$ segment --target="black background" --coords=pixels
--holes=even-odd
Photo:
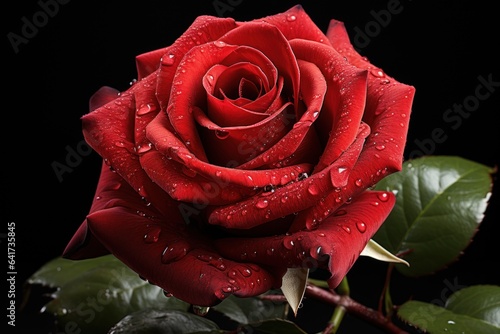
[[[21,303],[22,283],[44,263],[60,254],[88,211],[100,170],[100,158],[93,152],[86,152],[72,165],[72,171],[58,176],[53,167],[54,162],[67,165],[68,151],[84,148],[80,117],[87,112],[89,97],[104,84],[124,91],[136,76],[135,55],[169,45],[186,30],[198,15],[231,16],[238,20],[250,20],[284,11],[297,3],[288,1],[258,2],[249,0],[217,1],[229,5],[225,10],[214,6],[215,1],[61,1],[44,22],[42,3],[56,3],[44,0],[9,2],[10,9],[4,8],[4,69],[7,73],[3,91],[2,130],[2,231],[6,231],[8,222],[16,223],[16,269],[17,303]],[[480,1],[438,1],[434,3],[408,0],[367,2],[345,1],[305,1],[300,4],[324,32],[331,18],[343,21],[358,50],[373,63],[398,80],[416,87],[405,158],[418,156],[423,149],[418,143],[427,143],[425,154],[456,155],[493,167],[499,163],[499,132],[497,116],[500,105],[500,88],[498,18],[492,4]],[[397,276],[393,279],[395,303],[400,303],[409,298],[438,302],[451,281],[463,286],[483,283],[500,284],[498,271],[499,189],[494,188],[485,218],[472,242],[460,260],[435,276],[409,280]],[[352,296],[372,307],[376,307],[386,265],[361,258],[350,272]],[[491,94],[469,109],[469,115],[455,128],[443,119],[444,112],[455,105],[472,101],[481,82],[478,77],[495,81]],[[320,331],[328,319],[325,307],[306,299],[297,320],[309,332]],[[447,139],[429,146],[432,131],[441,127]],[[348,333],[359,322],[348,316],[339,333]],[[16,49],[9,40],[9,36],[31,33]],[[36,31],[22,30],[27,21],[38,24]],[[391,4],[397,3],[400,11],[384,16]],[[363,327],[366,333],[380,333],[373,328]],[[29,320],[19,314],[17,325]],[[2,234],[3,250],[6,241]]]

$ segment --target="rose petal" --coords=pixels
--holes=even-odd
[[[248,22],[230,31],[220,39],[224,43],[237,45],[241,44],[249,46],[259,50],[268,57],[278,70],[279,75],[284,77],[284,95],[295,97],[295,107],[297,108],[299,92],[299,82],[300,76],[297,62],[288,42],[279,29],[272,25],[261,22]],[[274,43],[268,43],[270,39]]]
[[[286,133],[280,141],[253,159],[239,166],[242,169],[253,169],[260,168],[265,165],[269,165],[274,164],[289,157],[294,156],[295,161],[305,161],[316,162],[319,154],[320,147],[315,130],[312,126],[319,115],[323,103],[327,88],[324,78],[315,64],[299,60],[299,68],[301,72],[300,83],[301,88],[302,100],[307,109],[302,115],[297,115],[298,121],[294,122],[292,129]]]
[[[203,139],[206,149],[207,155],[211,164],[220,166],[235,167],[240,165],[250,160],[280,140],[292,127],[295,117],[290,109],[292,103],[285,103],[281,108],[261,121],[248,126],[242,126],[220,127],[216,124],[210,121],[202,111],[198,108],[193,108],[193,116],[200,126],[200,134]]]
[[[175,80],[183,83],[178,85],[173,84],[170,94],[169,103],[165,110],[174,129],[184,144],[189,143],[189,149],[199,159],[207,161],[203,146],[197,131],[196,124],[191,115],[193,106],[206,106],[206,94],[200,78],[213,66],[221,61],[229,54],[237,48],[237,46],[223,45],[217,42],[194,47],[187,52],[184,62],[178,65]],[[168,89],[161,85],[159,80],[157,91]],[[188,59],[197,61],[187,62]],[[149,136],[154,136],[154,133],[150,133]]]
[[[368,187],[372,186],[389,174],[401,170],[412,103],[415,91],[414,87],[398,82],[372,65],[355,51],[350,42],[346,31],[342,22],[332,20],[327,34],[335,48],[353,64],[360,68],[369,70],[367,100],[363,118],[372,128],[372,132],[368,138],[358,160],[349,177],[349,181],[346,186],[340,189],[338,194],[327,196],[322,204],[328,206],[337,207],[336,203],[341,198],[342,202],[354,197]],[[317,219],[322,216],[324,209],[319,206],[308,209],[307,216]]]
[[[406,141],[412,104],[415,92],[415,88],[397,81],[369,62],[366,58],[358,54],[350,42],[348,35],[342,22],[335,20],[331,20],[327,33],[328,37],[336,49],[344,55],[350,63],[358,67],[369,71],[368,84],[367,104],[363,119],[368,124],[374,129],[372,136],[368,139],[370,151],[368,155],[377,157],[376,159],[366,158],[367,161],[376,161],[376,170],[387,168],[389,172],[398,171],[402,169],[403,154]],[[378,182],[379,177],[370,182]],[[388,165],[382,165],[379,161]],[[365,167],[360,165],[360,169]]]
[[[264,112],[276,97],[277,94],[275,89],[265,94],[258,99],[259,102],[248,102],[244,104],[238,104],[224,95],[220,98],[215,97],[213,93],[215,89],[213,85],[217,82],[221,72],[225,70],[226,66],[215,65],[203,76],[203,84],[207,92],[207,116],[213,122],[222,127],[229,126],[239,126],[250,125],[259,122],[269,116]]]
[[[202,209],[209,205],[225,205],[232,202],[241,200],[254,194],[255,190],[251,188],[238,186],[224,181],[220,178],[210,178],[202,176],[195,171],[172,160],[166,159],[162,154],[155,150],[152,150],[141,156],[141,163],[145,171],[151,179],[155,183],[167,192],[169,196],[178,201],[193,203],[194,209],[185,206],[185,203],[179,203],[185,210],[185,220],[188,221],[191,214],[199,214]]]
[[[263,293],[276,285],[273,278],[267,271],[251,264],[243,264],[224,259],[218,255],[210,244],[210,240],[202,236],[198,230],[176,224],[177,215],[168,216],[168,223],[164,220],[152,220],[145,216],[137,214],[137,208],[116,206],[95,212],[88,216],[89,225],[91,230],[100,241],[121,261],[151,283],[160,287],[170,294],[186,302],[200,306],[214,306],[232,294],[242,297],[255,296]]]
[[[167,103],[169,98],[171,88],[175,72],[183,57],[194,45],[201,45],[216,40],[225,33],[236,27],[235,21],[231,18],[220,18],[206,15],[202,15],[197,17],[185,32],[169,47],[158,50],[160,51],[148,52],[135,58],[139,74],[138,80],[148,75],[154,70],[159,68],[158,75],[158,87],[157,91],[159,101]],[[165,109],[167,105],[162,104],[161,107]]]
[[[319,28],[316,23],[311,20],[301,5],[297,5],[282,13],[265,17],[261,19],[253,20],[256,22],[264,21],[276,26],[288,40],[297,39],[301,39],[319,42],[330,46],[329,40]],[[246,24],[244,21],[242,24]]]
[[[119,91],[111,87],[105,86],[103,86],[97,91],[93,94],[89,100],[89,111],[92,111],[111,101],[119,97]]]
[[[356,162],[363,143],[369,132],[369,127],[361,125],[356,142],[346,150],[339,159],[323,170],[305,179],[292,182],[289,178],[282,178],[283,186],[276,189],[271,193],[265,192],[234,204],[215,208],[209,213],[208,220],[209,224],[219,225],[227,228],[242,229],[248,229],[287,215],[304,210],[322,200],[324,196],[333,190],[344,185],[350,172],[342,173],[344,169],[348,169]]]
[[[395,197],[391,192],[371,191],[365,191],[353,200],[351,204],[342,207],[315,230],[305,231],[270,237],[248,238],[226,238],[215,241],[216,248],[223,256],[233,259],[239,259],[243,255],[250,254],[253,262],[258,263],[264,267],[270,266],[275,268],[279,266],[284,268],[293,267],[301,267],[316,268],[326,266],[332,274],[328,280],[329,288],[336,288],[355,262],[365,246],[385,220],[391,211],[395,203]]]
[[[286,175],[291,180],[295,179],[294,175],[298,176],[302,173],[310,171],[311,165],[306,163],[280,168],[282,169],[260,170],[242,170],[229,167],[217,166],[203,161],[199,159],[189,151],[185,145],[166,128],[167,121],[164,115],[159,114],[147,127],[148,137],[159,152],[161,152],[165,157],[170,158],[180,163],[184,166],[197,173],[204,176],[210,180],[218,180],[222,184],[227,183],[252,189],[256,187],[263,187],[267,185],[276,185],[280,184],[280,178]]]
[[[320,69],[327,80],[328,87],[322,112],[318,121],[319,132],[328,136],[323,155],[315,168],[316,172],[323,169],[337,159],[348,146],[355,140],[358,127],[363,115],[366,99],[366,82],[367,74],[365,70],[360,70],[346,62],[344,58],[332,48],[318,43],[302,40],[292,40],[290,44],[298,58],[317,64],[325,64]]]
[[[150,101],[150,94],[154,94],[154,88],[153,84],[155,75],[148,78],[143,79],[140,84],[135,85],[119,96],[87,114],[82,117],[84,139],[104,159],[105,163],[122,177],[147,201],[162,212],[168,211],[167,203],[164,199],[166,193],[152,182],[141,166],[137,154],[135,126],[136,114],[140,112],[135,103],[135,96],[146,96],[146,100]],[[142,92],[135,92],[138,90],[145,90]],[[153,88],[145,88],[146,85]]]

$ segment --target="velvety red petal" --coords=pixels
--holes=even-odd
[[[320,145],[313,125],[320,113],[324,100],[327,88],[326,81],[317,66],[311,63],[300,60],[298,63],[301,74],[300,81],[302,100],[307,109],[301,114],[296,116],[298,120],[294,122],[291,130],[286,133],[280,141],[249,161],[239,166],[242,169],[253,169],[260,168],[265,165],[270,165],[275,164],[292,156],[298,161],[311,161],[313,159],[304,159],[307,157],[317,157],[319,155]]]
[[[111,101],[119,97],[119,91],[111,87],[107,86],[103,86],[97,91],[93,94],[89,100],[89,111],[92,111]]]
[[[265,17],[262,19],[253,20],[257,22],[265,21],[278,27],[283,34],[288,40],[297,39],[302,39],[314,41],[329,45],[330,44],[328,39],[325,35],[306,13],[301,5],[297,5],[282,13]]]
[[[376,169],[385,168],[392,172],[400,170],[402,166],[404,147],[405,147],[411,109],[415,92],[415,88],[397,81],[382,70],[370,63],[366,57],[362,57],[354,48],[350,42],[347,32],[342,22],[335,20],[331,20],[328,30],[327,35],[334,47],[354,65],[361,69],[369,70],[366,109],[362,119],[374,129],[373,133],[369,140],[369,155],[377,157],[375,159],[367,158],[367,160],[386,162],[387,166],[379,165]]]
[[[186,210],[186,219],[192,214],[197,214],[208,205],[224,205],[238,201],[254,194],[255,190],[251,188],[238,186],[224,181],[219,178],[214,179],[205,177],[199,174],[195,171],[172,160],[167,159],[157,151],[152,150],[141,156],[141,164],[151,180],[167,192],[169,196],[178,201],[193,203],[195,206],[194,212],[183,204],[177,203]]]
[[[366,101],[366,85],[367,72],[351,65],[337,52],[332,48],[322,44],[303,40],[295,40],[290,43],[298,59],[302,59],[315,64],[321,64],[319,68],[327,81],[328,88],[323,108],[316,125],[326,142],[326,146],[323,154],[315,169],[317,171],[323,169],[338,157],[355,140],[358,129],[358,125],[362,119]]]
[[[137,208],[115,206],[94,213],[88,216],[89,227],[95,235],[111,252],[115,256],[141,276],[177,298],[194,305],[205,306],[214,306],[232,294],[242,297],[256,296],[267,291],[276,285],[272,276],[265,270],[255,265],[240,263],[222,258],[213,248],[210,241],[204,237],[196,230],[186,225],[180,225],[175,223],[176,215],[172,215],[161,220],[152,219],[142,214],[137,214]]]
[[[186,55],[185,61],[178,66],[174,81],[183,83],[178,85],[174,84],[171,89],[168,107],[164,104],[171,124],[183,143],[189,145],[189,150],[199,159],[207,161],[203,146],[194,121],[191,114],[194,106],[203,107],[206,105],[206,94],[201,79],[207,71],[209,69],[216,64],[221,62],[225,57],[237,48],[237,46],[223,45],[219,42],[207,44],[192,48]],[[163,86],[159,80],[157,91],[163,91],[168,88]],[[196,60],[188,62],[187,59]]]
[[[280,184],[280,179],[284,177],[292,180],[302,173],[310,171],[311,165],[307,163],[269,170],[243,170],[222,166],[217,166],[203,161],[199,159],[188,150],[166,127],[167,120],[160,114],[147,126],[148,136],[158,151],[162,153],[166,158],[170,158],[180,163],[191,170],[212,180],[219,180],[222,184],[227,183],[248,188],[263,187],[267,185],[276,185]]]
[[[163,48],[147,52],[136,56],[136,62],[137,80],[141,80],[157,70],[160,64],[161,58],[167,53],[168,47]]]
[[[365,191],[353,200],[351,204],[346,204],[329,217],[317,229],[270,237],[248,238],[234,238],[220,239],[215,242],[218,250],[222,255],[228,258],[237,259],[246,256],[264,267],[268,266],[276,268],[280,266],[285,268],[296,267],[303,267],[312,268],[325,267],[329,269],[331,275],[328,281],[330,288],[336,288],[348,272],[368,242],[386,219],[395,204],[395,197],[391,192],[373,191]]]
[[[141,139],[145,138],[141,133],[145,127],[138,134],[135,129],[142,122],[135,117],[148,117],[147,115],[141,115],[145,106],[142,102],[148,101],[154,103],[150,95],[154,90],[154,74],[132,87],[113,100],[90,112],[82,117],[83,133],[88,144],[104,159],[105,163],[128,182],[144,199],[162,212],[168,211],[168,203],[165,199],[166,193],[152,182],[141,166],[138,154],[146,147],[150,146],[143,141],[137,146],[136,137]],[[136,95],[142,101],[140,106],[136,106],[135,99]],[[138,90],[145,90],[139,93]]]
[[[234,20],[230,18],[220,18],[212,16],[202,15],[195,19],[191,25],[171,46],[154,51],[145,53],[136,57],[136,65],[138,72],[138,80],[150,74],[162,65],[158,73],[158,93],[159,101],[163,101],[167,103],[172,83],[176,68],[181,61],[183,56],[195,45],[201,45],[216,40],[226,32],[236,27]],[[167,105],[162,105],[163,109]]]
[[[198,108],[193,108],[193,116],[200,126],[200,135],[203,139],[209,161],[213,165],[232,167],[238,166],[250,160],[280,140],[287,134],[292,127],[295,119],[290,103],[286,103],[273,114],[268,116],[260,122],[247,126],[242,126],[220,127],[207,118],[205,114]]]
[[[401,170],[412,103],[415,91],[414,87],[398,82],[370,63],[356,52],[350,43],[343,23],[332,19],[327,35],[334,46],[348,61],[358,67],[369,71],[367,91],[367,100],[363,118],[372,128],[372,132],[368,138],[357,162],[350,175],[347,185],[338,190],[338,194],[332,194],[326,197],[320,205],[308,209],[307,216],[316,219],[322,216],[325,207],[330,206],[334,208],[338,206],[337,202],[344,202],[354,197],[368,187],[372,186],[389,174]]]
[[[287,177],[281,179],[283,186],[275,189],[271,192],[264,192],[248,199],[231,205],[214,208],[209,214],[208,223],[234,229],[248,229],[293,213],[302,211],[322,201],[324,196],[333,190],[344,185],[349,174],[349,170],[356,161],[365,139],[369,132],[369,128],[362,124],[356,141],[333,163],[323,170],[305,179],[294,181]]]
[[[278,70],[279,75],[284,77],[284,93],[288,96],[295,97],[295,107],[297,107],[299,92],[299,83],[300,75],[296,58],[291,49],[287,39],[283,35],[279,29],[272,25],[261,22],[248,22],[229,32],[219,40],[228,44],[243,45],[249,46],[261,51],[275,65]],[[268,43],[271,39],[274,43]]]

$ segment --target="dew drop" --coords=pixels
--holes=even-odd
[[[363,184],[362,179],[358,179],[355,181],[355,185],[359,187],[361,187]]]
[[[266,199],[261,199],[256,203],[256,207],[260,209],[266,208],[269,204],[268,200]]]
[[[137,153],[142,154],[151,150],[152,148],[152,143],[149,143],[145,145],[138,145],[136,149]]]
[[[389,200],[389,196],[387,192],[381,192],[383,193],[378,193],[377,196],[378,197],[380,201],[385,202],[387,202]]]
[[[223,287],[222,290],[224,293],[229,293],[233,291],[233,288],[229,286],[225,287]]]
[[[222,259],[220,258],[216,260],[212,260],[207,263],[211,266],[212,266],[221,271],[224,271],[226,269],[226,265],[224,264]]]
[[[379,69],[372,69],[370,72],[373,76],[381,78],[383,78],[385,75],[383,71]]]
[[[215,134],[217,138],[221,139],[225,139],[228,138],[229,134],[229,132],[224,130],[218,130],[220,129],[216,130],[215,129]]]
[[[161,259],[162,263],[167,264],[179,259],[183,257],[187,254],[189,245],[184,241],[179,241],[174,243],[170,246],[166,246],[162,253],[162,257]]]
[[[169,54],[169,55],[162,57],[161,64],[167,66],[172,66],[174,64],[175,60],[175,56],[173,54]]]
[[[288,22],[294,22],[296,20],[296,16],[291,14],[289,15],[288,15],[286,19],[287,19]]]
[[[221,48],[226,46],[226,43],[222,41],[218,40],[216,41],[214,41],[213,44],[217,47]]]
[[[149,113],[155,111],[156,108],[154,104],[150,104],[148,103],[140,106],[137,110],[137,115],[139,115],[141,116]]]
[[[144,236],[144,242],[149,244],[157,242],[159,240],[159,236],[161,232],[161,228],[157,226],[153,226]]]
[[[350,227],[346,226],[342,226],[342,228],[345,232],[350,233],[351,233],[351,231]]]
[[[266,255],[273,255],[274,251],[274,248],[271,248],[267,249],[266,253],[268,254]]]
[[[283,245],[286,249],[290,250],[294,247],[295,243],[294,245],[294,241],[293,239],[289,237],[285,237],[283,240]]]
[[[246,277],[250,277],[252,275],[252,271],[248,268],[241,268],[237,270],[241,273],[242,276]]]
[[[363,222],[358,222],[357,221],[356,226],[359,231],[359,232],[364,233],[366,230],[366,224]]]
[[[338,173],[342,173],[346,171],[348,169],[345,167],[339,167],[338,169]]]
[[[385,145],[377,145],[375,148],[380,151],[384,150],[385,149]]]
[[[308,188],[307,190],[309,194],[314,196],[318,195],[320,191],[319,192],[319,187],[315,184],[311,184]]]

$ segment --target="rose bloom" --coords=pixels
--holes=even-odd
[[[197,306],[214,306],[232,294],[241,297],[255,296],[280,287],[287,269],[300,267],[329,270],[329,287],[336,288],[395,205],[394,193],[370,190],[382,178],[401,169],[414,91],[414,86],[402,84],[358,54],[351,44],[343,23],[332,19],[326,33],[322,32],[299,5],[283,13],[244,22],[209,16],[200,16],[172,45],[136,56],[137,78],[123,93],[107,86],[102,88],[90,98],[90,112],[82,117],[84,138],[104,160],[91,210],[64,250],[63,257],[77,260],[112,254],[149,282],[162,288],[168,294]]]

